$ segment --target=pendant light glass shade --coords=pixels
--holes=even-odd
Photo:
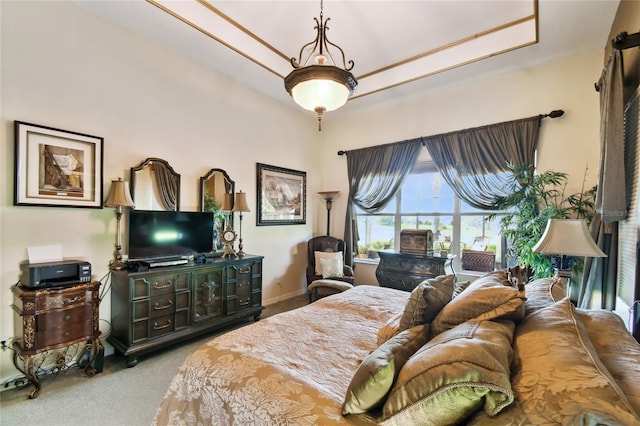
[[[349,68],[344,57],[344,53],[340,47],[328,41],[326,37],[326,24],[330,19],[324,20],[322,11],[323,5],[321,0],[320,19],[315,18],[317,34],[315,40],[303,46],[298,59],[291,57],[291,63],[294,69],[284,80],[286,90],[293,98],[295,102],[303,108],[317,113],[320,131],[324,112],[335,110],[344,105],[357,86],[357,81],[350,71],[353,67],[353,61],[349,61]],[[329,50],[329,46],[338,51],[342,58],[343,68],[337,67]],[[313,49],[303,62],[303,54],[306,48],[313,45]]]

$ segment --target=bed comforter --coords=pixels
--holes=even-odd
[[[444,332],[429,341],[394,374],[394,390],[384,396],[401,405],[390,416],[385,403],[360,414],[343,415],[343,404],[352,379],[364,360],[381,346],[381,332],[397,321],[410,299],[410,293],[374,286],[360,286],[292,311],[279,314],[219,336],[204,344],[188,357],[173,379],[153,421],[153,425],[225,425],[432,424],[521,425],[532,424],[629,425],[640,424],[640,346],[626,331],[621,320],[612,313],[599,311],[593,313],[574,309],[568,300],[553,296],[551,286],[532,288],[525,319],[518,324],[508,319],[487,320],[474,318]],[[435,414],[441,406],[447,412],[462,396],[453,391],[471,393],[478,401],[451,417],[448,412]],[[398,397],[400,382],[413,383],[420,381],[423,394]],[[476,373],[479,364],[489,375],[486,383]],[[422,376],[427,369],[439,376],[436,380]],[[416,399],[405,408],[402,403],[404,397]],[[410,379],[402,378],[405,370],[412,370]],[[466,350],[479,341],[483,348]],[[467,386],[471,380],[484,386]],[[435,388],[424,395],[427,385]],[[452,377],[462,373],[458,381]],[[500,402],[491,405],[489,399]]]

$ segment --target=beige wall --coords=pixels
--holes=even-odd
[[[346,194],[346,160],[336,155],[337,150],[374,145],[529,116],[560,108],[567,112],[561,120],[544,120],[540,146],[540,168],[564,171],[571,175],[570,192],[579,189],[586,163],[590,166],[589,183],[596,182],[598,99],[592,87],[602,68],[602,50],[518,73],[413,97],[383,108],[355,114],[347,107],[328,116],[321,134],[316,133],[313,117],[292,105],[283,105],[249,90],[208,69],[90,15],[66,2],[0,2],[2,71],[1,78],[0,157],[4,165],[0,193],[0,336],[5,339],[13,334],[10,287],[19,279],[18,263],[26,258],[26,247],[61,243],[65,257],[81,257],[91,262],[96,280],[105,276],[115,241],[115,222],[113,209],[80,209],[13,206],[13,120],[20,120],[104,137],[104,191],[107,195],[110,180],[129,176],[129,168],[150,156],[167,159],[182,176],[182,210],[198,209],[198,178],[214,166],[224,168],[251,200],[255,200],[255,162],[307,171],[308,185],[307,225],[280,227],[255,227],[255,211],[244,216],[243,235],[245,252],[265,255],[264,280],[264,302],[269,303],[304,291],[305,243],[311,235],[325,233],[326,210],[316,191],[339,189],[344,194],[335,201],[332,212],[332,235],[342,235]],[[2,353],[0,380],[15,374],[7,351]],[[101,318],[110,320],[109,294],[101,305]]]
[[[307,225],[257,227],[255,218],[256,162],[307,171],[310,194],[321,190],[318,135],[311,117],[295,106],[281,104],[245,88],[217,73],[88,14],[70,3],[58,2],[1,2],[1,81],[0,156],[2,163],[0,238],[0,335],[3,340],[13,335],[12,295],[9,289],[19,278],[19,262],[27,258],[26,247],[60,243],[65,257],[86,259],[92,264],[94,279],[104,278],[115,244],[115,217],[113,209],[86,209],[13,206],[14,156],[13,121],[17,120],[104,137],[104,189],[106,198],[112,179],[129,178],[129,169],[148,157],[167,159],[181,177],[181,210],[198,210],[198,178],[214,167],[224,168],[236,182],[236,189],[246,191],[253,211],[243,215],[243,239],[245,252],[264,255],[264,304],[305,292],[306,242],[315,231],[317,204],[324,205],[314,197],[309,198]],[[16,374],[9,362],[11,351],[2,352],[2,378]],[[110,320],[110,298],[108,294],[100,305],[101,318]]]

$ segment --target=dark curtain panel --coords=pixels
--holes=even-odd
[[[166,209],[173,211],[177,210],[177,193],[178,183],[173,173],[165,167],[158,164],[155,164],[154,170],[157,180],[159,192]]]
[[[591,233],[599,247],[607,254],[607,258],[595,258],[586,260],[579,288],[578,306],[582,308],[596,308],[613,309],[615,305],[618,248],[618,227],[616,222],[626,218],[625,178],[624,174],[623,107],[623,67],[621,51],[613,49],[597,85],[600,89],[600,158],[599,179],[596,200],[596,216],[591,224]],[[602,294],[600,306],[594,306],[594,295],[596,291]]]
[[[458,131],[424,138],[424,143],[441,174],[457,195],[473,207],[488,210],[495,209],[495,200],[508,194],[504,191],[511,175],[507,164],[512,162],[516,167],[526,164],[533,164],[542,115],[533,117]]]
[[[602,308],[611,310],[615,308],[618,243],[618,224],[604,224],[600,215],[596,212],[590,226],[590,234],[599,247],[609,257],[603,258],[585,258],[584,268],[579,285],[576,303],[578,307],[585,309]]]
[[[347,156],[347,166],[349,186],[349,196],[346,214],[344,239],[346,243],[347,258],[346,262],[349,266],[353,264],[353,254],[358,242],[357,233],[357,225],[354,212],[354,205],[369,213],[375,213],[384,208],[400,188],[407,174],[411,171],[420,151],[422,137],[417,139],[348,151]]]
[[[596,199],[596,210],[601,214],[603,223],[614,223],[626,218],[626,192],[624,166],[624,112],[623,89],[623,74],[622,53],[618,50],[613,50],[610,56],[600,81],[600,157],[598,189]]]

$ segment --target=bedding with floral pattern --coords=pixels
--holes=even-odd
[[[412,293],[375,286],[358,286],[289,312],[285,312],[215,337],[188,357],[174,377],[155,416],[153,425],[414,425],[474,424],[478,425],[640,425],[640,347],[614,313],[575,309],[555,279],[544,279],[522,286],[510,279],[509,270],[491,272],[468,285],[462,292],[452,292],[451,281],[447,276],[431,280]],[[451,298],[443,303],[443,294]]]

